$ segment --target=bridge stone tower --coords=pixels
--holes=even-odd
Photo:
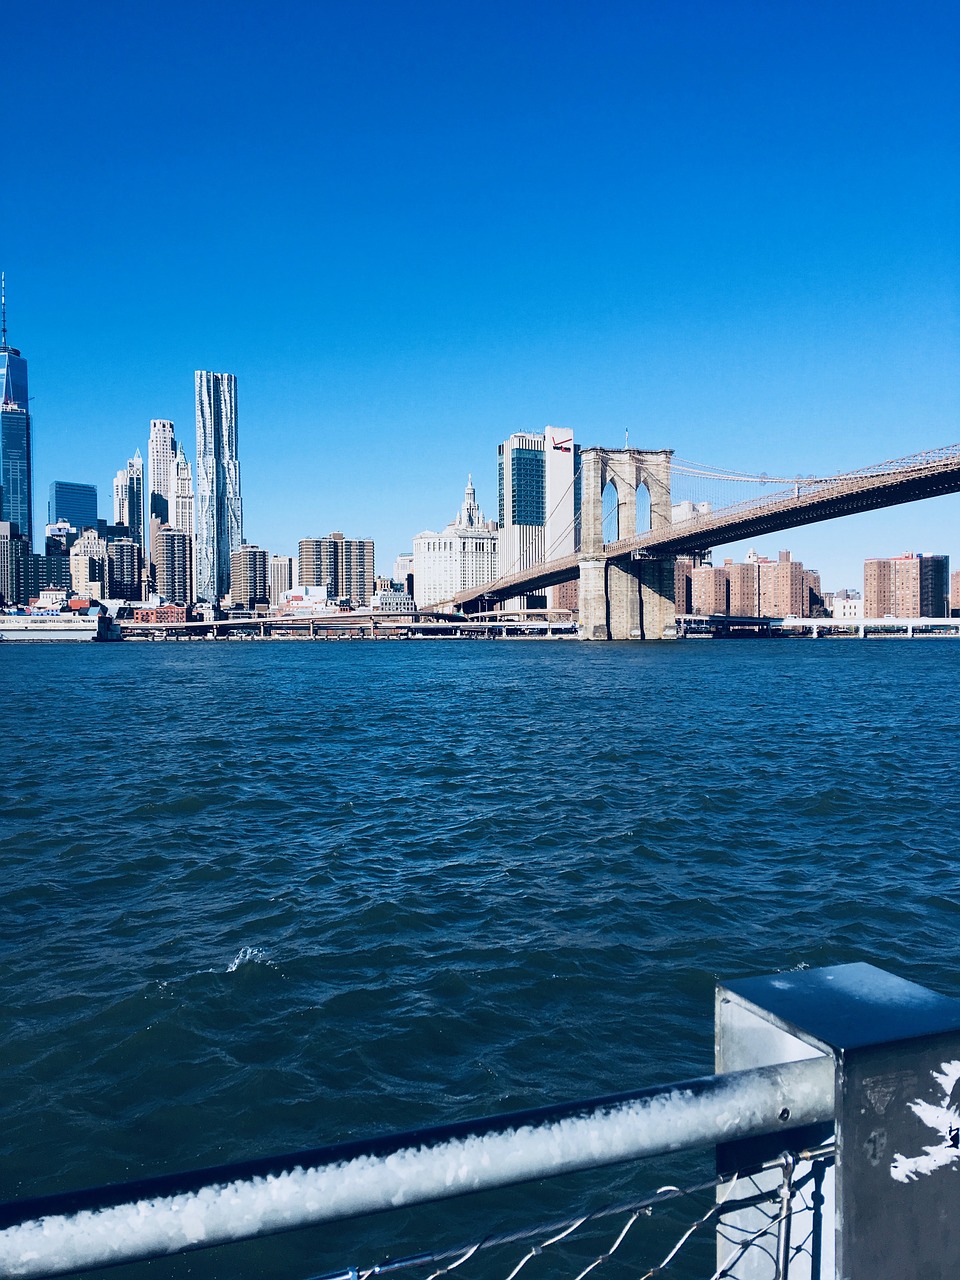
[[[628,551],[620,562],[609,558],[613,544],[604,545],[602,525],[603,491],[609,482],[616,488],[618,505],[618,541],[636,535],[636,496],[639,485],[647,489],[650,498],[651,530],[657,531],[671,525],[671,450],[647,451],[631,449],[619,450],[592,448],[581,452],[581,528],[579,613],[581,638],[590,640],[660,639],[675,620],[673,557],[633,561]]]

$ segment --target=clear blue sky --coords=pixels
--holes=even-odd
[[[169,416],[194,455],[193,369],[237,373],[245,536],[275,552],[295,552],[298,538],[334,530],[375,538],[382,570],[416,533],[453,517],[469,470],[488,514],[496,514],[496,443],[513,430],[571,426],[581,443],[673,447],[681,457],[774,474],[828,473],[960,440],[959,10],[947,1],[646,0],[581,3],[501,0],[117,1],[36,0],[4,9],[2,265],[6,269],[10,339],[30,359],[38,519],[52,478],[97,482],[106,515],[111,477],[138,445],[145,454],[149,418]],[[760,550],[789,546],[832,587],[858,584],[864,555],[945,550],[960,568],[960,497],[949,497],[778,536]]]

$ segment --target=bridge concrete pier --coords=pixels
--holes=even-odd
[[[621,558],[609,558],[610,545],[603,542],[603,493],[609,483],[617,493],[617,542],[636,536],[636,501],[638,487],[645,487],[650,497],[651,529],[658,532],[672,524],[670,473],[672,451],[612,450],[593,448],[581,452],[581,533],[579,610],[581,639],[590,640],[660,639],[674,623],[674,557],[633,560],[628,550]]]
[[[659,557],[634,562],[639,571],[640,593],[640,622],[642,639],[663,639],[676,624],[675,589],[675,557]]]
[[[606,587],[606,561],[598,555],[590,557],[581,555],[579,562],[579,635],[582,640],[609,640]]]

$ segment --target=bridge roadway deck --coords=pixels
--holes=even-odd
[[[807,524],[960,491],[960,445],[930,452],[929,459],[895,470],[881,468],[838,476],[829,480],[799,481],[792,489],[775,493],[757,501],[742,503],[631,538],[604,544],[600,558],[613,562],[647,557],[658,558],[705,552],[713,547]],[[501,600],[523,595],[579,577],[579,556],[574,554],[539,565],[455,595],[452,604],[466,610],[483,600]]]

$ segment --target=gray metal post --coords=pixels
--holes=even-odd
[[[823,1181],[819,1205],[800,1208],[791,1229],[792,1240],[810,1240],[807,1250],[790,1259],[789,1280],[946,1280],[960,1273],[960,1003],[867,964],[852,964],[724,983],[717,989],[716,1058],[719,1071],[741,1070],[770,1063],[828,1055],[834,1062],[836,1165]],[[769,1139],[739,1141],[717,1149],[722,1170],[744,1167],[776,1152]],[[770,1275],[770,1255],[747,1250],[723,1274],[743,1280]],[[779,1149],[804,1147],[823,1140],[824,1128],[816,1126],[774,1139]],[[757,1209],[741,1211],[734,1228],[757,1229]],[[729,1260],[730,1246],[718,1242],[720,1266]],[[776,1186],[782,1176],[774,1171],[771,1186]]]

